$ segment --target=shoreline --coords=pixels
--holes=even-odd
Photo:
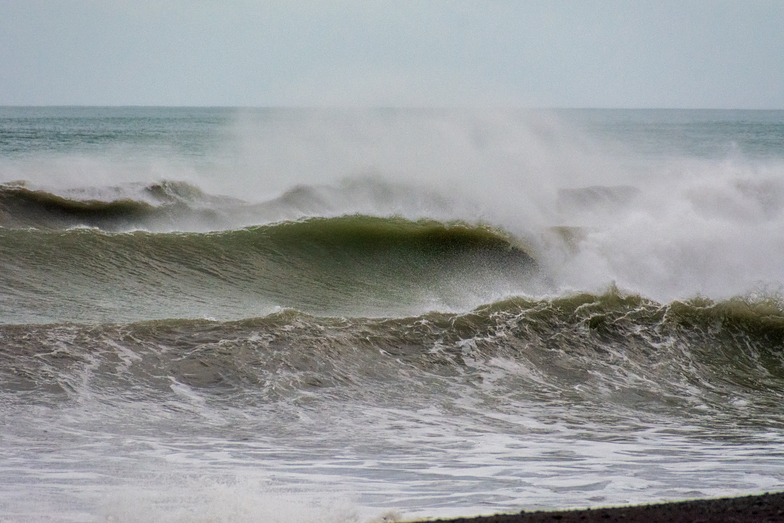
[[[594,522],[653,523],[660,522],[683,523],[767,523],[784,522],[784,492],[736,497],[701,499],[650,504],[574,510],[523,512],[512,514],[502,514],[444,519],[430,519],[414,521],[410,523],[550,523],[589,523]]]

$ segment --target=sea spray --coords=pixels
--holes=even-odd
[[[781,288],[784,114],[774,111],[490,111],[95,108],[1,108],[0,113],[0,458],[0,518],[76,521],[286,520],[369,521],[391,514],[404,518],[630,503],[781,490],[784,372]]]

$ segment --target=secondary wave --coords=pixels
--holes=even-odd
[[[88,190],[72,190],[63,195],[41,189],[30,189],[25,182],[0,184],[0,227],[14,228],[63,229],[78,227],[94,227],[109,231],[121,231],[137,229],[157,230],[165,227],[173,231],[187,224],[200,228],[222,228],[229,223],[223,215],[224,209],[242,206],[242,202],[224,197],[206,195],[197,187],[181,182],[163,182],[145,185],[136,184]]]
[[[130,183],[114,186],[61,189],[35,188],[23,181],[0,184],[0,228],[57,230],[81,227],[91,227],[111,232],[142,230],[153,232],[200,232],[217,231],[317,217],[336,217],[353,214],[380,216],[398,215],[412,219],[429,218],[442,221],[468,219],[483,214],[468,202],[456,200],[420,186],[394,183],[370,176],[346,179],[335,185],[298,185],[269,200],[253,203],[229,197],[204,193],[198,186],[184,182],[164,180],[156,183]]]

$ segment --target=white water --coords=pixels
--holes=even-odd
[[[595,422],[556,407],[522,403],[507,407],[508,414],[485,410],[470,394],[455,397],[455,405],[383,408],[371,404],[335,403],[314,398],[311,407],[229,410],[211,409],[197,393],[184,387],[180,401],[124,405],[124,415],[110,406],[111,394],[62,409],[33,408],[25,414],[3,411],[26,422],[2,430],[3,445],[0,469],[0,514],[6,521],[139,522],[362,522],[401,518],[461,516],[506,511],[598,506],[762,492],[779,489],[784,483],[781,451],[784,438],[777,430],[769,434],[727,429],[725,436],[681,424],[682,420],[662,418],[655,424],[631,416],[608,424],[597,411]]]

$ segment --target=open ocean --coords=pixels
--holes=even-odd
[[[0,522],[236,522],[345,523],[652,502],[784,490],[784,111],[652,110],[335,110],[168,108],[0,108]]]

